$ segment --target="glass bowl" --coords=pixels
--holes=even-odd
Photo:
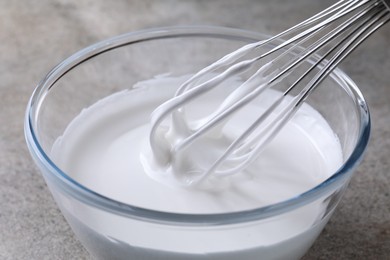
[[[225,259],[298,259],[305,254],[330,218],[366,148],[370,130],[370,118],[366,103],[356,85],[338,68],[322,83],[327,86],[321,87],[308,98],[307,102],[322,114],[338,137],[343,151],[343,164],[334,174],[319,185],[299,195],[278,203],[259,208],[237,212],[216,214],[183,214],[157,211],[126,204],[106,197],[84,186],[73,179],[56,164],[51,155],[51,149],[56,139],[61,136],[68,125],[84,108],[113,93],[126,89],[130,90],[135,83],[169,72],[181,75],[195,72],[242,45],[267,38],[262,34],[234,29],[211,27],[174,27],[153,29],[125,34],[98,43],[81,50],[58,65],[39,83],[28,104],[25,120],[25,134],[28,147],[61,211],[81,242],[95,259]],[[312,224],[302,226],[289,220],[290,214],[302,214],[313,207],[320,208]],[[290,233],[279,232],[283,225],[295,226]]]

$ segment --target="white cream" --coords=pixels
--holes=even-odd
[[[184,187],[176,181],[182,176],[172,176],[172,171],[151,170],[146,174],[139,155],[147,156],[150,113],[165,100],[171,97],[178,85],[187,78],[166,76],[137,83],[132,90],[120,92],[103,99],[85,110],[71,122],[62,136],[57,139],[52,149],[52,159],[64,171],[81,184],[109,198],[135,206],[159,211],[196,214],[234,212],[262,207],[294,197],[314,187],[326,179],[341,165],[342,159],[340,144],[323,117],[309,106],[304,105],[294,117],[253,164],[242,173],[224,178],[208,178],[202,186]],[[124,217],[80,203],[69,203],[58,194],[65,215],[87,247],[104,259],[147,259],[152,260],[196,259],[213,260],[298,259],[305,253],[324,226],[329,215],[325,216],[327,204],[318,201],[273,218],[240,224],[214,226],[180,226],[161,224]],[[229,123],[232,134],[259,109],[261,105],[250,105]],[[199,109],[208,109],[222,93],[216,92],[212,98],[208,98]],[[189,156],[207,155],[212,147],[205,149],[200,147]],[[144,165],[148,164],[148,159],[144,157]]]
[[[62,137],[58,139],[53,147],[53,156],[56,163],[74,179],[89,188],[103,195],[119,201],[140,207],[163,211],[186,213],[217,213],[238,211],[256,208],[285,200],[307,191],[323,181],[341,165],[342,157],[340,144],[332,131],[320,114],[305,104],[293,119],[261,155],[258,160],[242,173],[224,178],[209,178],[202,187],[187,188],[176,184],[175,179],[183,176],[172,176],[172,171],[152,170],[146,174],[141,161],[146,165],[149,161],[144,152],[148,144],[149,116],[153,109],[169,97],[186,77],[159,77],[154,79],[138,83],[133,90],[120,92],[104,99],[83,111],[69,126]],[[229,124],[230,134],[234,135],[234,131],[241,128],[244,122],[258,115],[252,111],[261,110],[261,106],[251,104],[243,109]],[[198,147],[185,155],[187,160],[201,161],[213,151],[213,147]],[[211,95],[197,111],[213,106],[214,100]],[[220,93],[215,93],[216,100]]]

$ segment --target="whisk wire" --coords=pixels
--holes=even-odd
[[[218,61],[201,70],[181,85],[173,98],[156,109],[152,116],[152,127],[150,137],[150,142],[154,156],[162,163],[169,161],[169,157],[189,149],[196,140],[218,126],[220,130],[226,123],[229,117],[244,106],[259,96],[266,90],[274,87],[287,78],[294,74],[300,75],[273,102],[264,112],[260,115],[241,133],[236,137],[208,168],[203,170],[191,183],[200,182],[212,174],[223,176],[233,174],[240,171],[253,161],[266,146],[279,132],[309,96],[331,72],[344,59],[366,39],[373,33],[390,20],[390,14],[387,0],[342,0],[314,16],[267,40],[249,44],[225,56]],[[201,120],[201,124],[190,125],[185,119],[185,105],[201,95],[215,88],[231,76],[241,74],[247,71],[264,58],[272,55],[277,55],[274,59],[261,65],[259,69],[231,93],[216,110]],[[158,137],[156,133],[160,125],[168,116],[172,116],[170,129],[182,136],[181,140],[170,146],[163,147],[155,144]],[[259,51],[261,47],[272,44],[272,48],[251,58],[243,58],[255,50]],[[302,73],[291,73],[299,68],[308,66]],[[209,77],[214,71],[226,69],[215,76]],[[301,88],[296,95],[292,95],[292,91]],[[289,35],[287,41],[281,39]],[[325,52],[321,56],[318,52]]]
[[[248,163],[248,162],[254,155],[260,153],[259,148],[264,148],[266,143],[272,140],[272,136],[276,135],[282,127],[296,111],[306,98],[337,65],[365,39],[379,28],[385,23],[389,21],[389,16],[387,10],[376,10],[375,17],[364,17],[367,13],[373,9],[367,9],[355,16],[353,21],[349,21],[336,29],[339,31],[352,23],[356,23],[357,20],[363,17],[365,18],[360,24],[336,45],[332,48],[320,59],[303,75],[276,101],[238,138],[232,144],[214,165],[210,169],[209,173],[206,174],[205,177],[212,172],[218,167],[220,163],[226,162],[228,157],[233,151],[239,153],[243,147],[235,148],[252,132],[281,104],[285,96],[312,70],[320,65],[328,56],[331,53],[347,41],[341,48],[322,68],[310,82],[277,116],[260,132],[256,135],[262,137],[262,141],[257,140],[256,144],[256,148],[252,148],[250,152],[247,153],[243,156],[234,158],[235,162],[239,159],[245,159],[245,161],[235,167],[225,171],[218,171],[219,174],[227,175],[235,172]],[[255,140],[249,140],[245,145],[251,144]],[[330,32],[333,38],[335,32]]]
[[[210,115],[211,120],[206,121],[203,125],[190,135],[179,143],[175,148],[174,152],[184,149],[194,140],[213,127],[222,120],[229,116],[232,111],[238,109],[258,96],[268,87],[269,87],[289,71],[299,64],[331,40],[336,37],[348,26],[356,21],[359,17],[364,15],[359,13],[353,17],[353,19],[344,22],[342,27],[330,32],[320,39],[313,43],[298,55],[299,59],[278,70],[282,70],[274,78],[270,73],[267,84],[262,84],[252,91],[250,89],[243,93],[250,93],[245,95],[238,95],[235,90],[230,96],[234,96],[237,101],[236,103],[228,102],[228,106],[221,105],[219,109],[212,114],[218,115],[216,116]],[[205,84],[212,82],[213,87],[217,87],[214,83],[218,78],[218,81],[224,80],[222,76],[230,74],[232,69],[237,69],[238,67],[242,70],[245,70],[248,64],[253,65],[253,60],[258,60],[286,46],[284,42],[270,51],[251,60],[245,60],[229,68],[228,70],[208,81]],[[304,43],[301,41],[277,57],[269,64],[263,65],[260,69],[238,88],[241,89],[254,79],[255,79],[268,67],[282,58],[287,55],[291,55],[293,49],[300,46]],[[339,17],[333,17],[334,20],[328,20],[309,32],[305,31],[305,35],[312,34],[321,29],[325,28],[325,26]],[[338,12],[345,16],[345,8],[351,8],[348,6]],[[311,37],[307,37],[303,40],[306,41]],[[189,95],[192,99],[197,96]],[[197,86],[204,89],[204,85]],[[306,76],[307,72],[302,77]],[[290,91],[293,87],[293,86],[290,87]],[[369,9],[371,6],[366,8]]]
[[[212,72],[216,70],[229,65],[256,48],[258,48],[275,40],[278,40],[291,33],[291,32],[295,32],[303,27],[307,27],[340,9],[338,17],[340,17],[344,14],[345,16],[345,11],[351,12],[362,5],[371,1],[369,0],[362,1],[360,0],[351,0],[349,1],[342,1],[338,2],[304,21],[266,40],[246,45],[242,47],[236,51],[225,56],[219,60],[221,62],[216,62],[208,66],[201,70],[189,79],[177,90],[176,95],[179,95],[189,88],[190,86],[195,84],[196,80],[208,73]],[[279,50],[301,38],[302,38],[309,33],[321,27],[327,23],[323,22],[322,24],[312,28],[304,34],[301,34],[290,39],[285,41],[266,53],[258,57],[257,59],[263,58]]]
[[[341,45],[348,40],[342,47],[326,64],[296,97],[280,112],[278,114],[257,136],[257,137],[261,136],[263,141],[257,140],[256,147],[251,149],[251,151],[240,157],[234,158],[235,162],[239,159],[245,159],[245,161],[235,167],[223,172],[220,171],[219,174],[227,175],[239,170],[251,160],[253,156],[259,153],[259,148],[264,148],[266,142],[272,141],[272,136],[276,135],[282,127],[296,111],[307,97],[335,67],[357,47],[363,41],[390,19],[387,10],[378,10],[374,18],[367,22],[368,18],[364,21],[344,38],[309,69],[310,70],[320,65],[320,63],[324,61],[327,56]],[[209,175],[221,163],[226,162],[228,156],[231,151],[236,151],[234,146],[229,148],[226,153],[218,160],[214,166],[210,168]],[[269,116],[281,103],[283,99],[292,87],[284,93],[285,94],[276,101],[275,101],[263,115]],[[254,131],[264,120],[264,116],[262,116],[248,128],[247,132]],[[233,144],[236,145],[240,143],[248,134],[246,133],[237,138]],[[302,77],[293,84],[296,85],[304,78]],[[252,143],[255,140],[251,140],[245,144]],[[241,147],[236,150],[240,151]]]

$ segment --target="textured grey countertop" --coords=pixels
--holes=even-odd
[[[203,24],[233,27],[274,34],[304,19],[335,1],[306,0],[286,1],[225,0],[203,1],[190,0],[142,1],[67,0],[16,1],[0,0],[0,209],[0,259],[89,259],[88,255],[72,233],[55,204],[41,176],[28,154],[23,135],[23,123],[25,107],[34,87],[49,69],[74,52],[95,42],[111,36],[140,29],[172,25],[188,25]],[[372,117],[372,137],[364,160],[358,169],[341,203],[324,231],[304,259],[390,259],[390,82],[390,23],[357,50],[341,67],[345,70],[360,87],[370,106]]]

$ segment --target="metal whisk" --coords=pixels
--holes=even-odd
[[[295,113],[308,96],[338,64],[375,31],[390,20],[390,0],[341,0],[332,6],[297,25],[267,40],[249,44],[229,54],[200,71],[180,86],[174,97],[157,108],[152,114],[150,138],[150,143],[155,161],[161,165],[174,164],[176,158],[190,149],[201,138],[223,126],[231,115],[257,97],[266,90],[277,85],[280,81],[292,75],[296,77],[293,82],[276,101],[263,112],[243,133],[230,143],[226,147],[215,159],[212,164],[193,169],[188,174],[192,176],[186,180],[189,184],[198,183],[210,175],[229,175],[240,171],[255,159],[258,155]],[[260,68],[228,96],[215,111],[205,117],[197,124],[187,121],[185,115],[185,106],[194,99],[219,86],[227,79],[242,73],[256,66]],[[165,145],[161,145],[161,138],[165,138],[170,133],[179,136],[174,142],[165,141]],[[169,129],[162,130],[162,121],[170,120]],[[262,46],[275,46],[258,54]],[[306,64],[304,72],[297,72],[299,66],[302,71],[301,64]],[[317,57],[308,67],[307,59]],[[292,96],[293,90],[298,93],[289,98],[286,105],[285,97]],[[256,57],[245,58],[256,51]],[[260,65],[258,64],[266,58],[270,60]]]

